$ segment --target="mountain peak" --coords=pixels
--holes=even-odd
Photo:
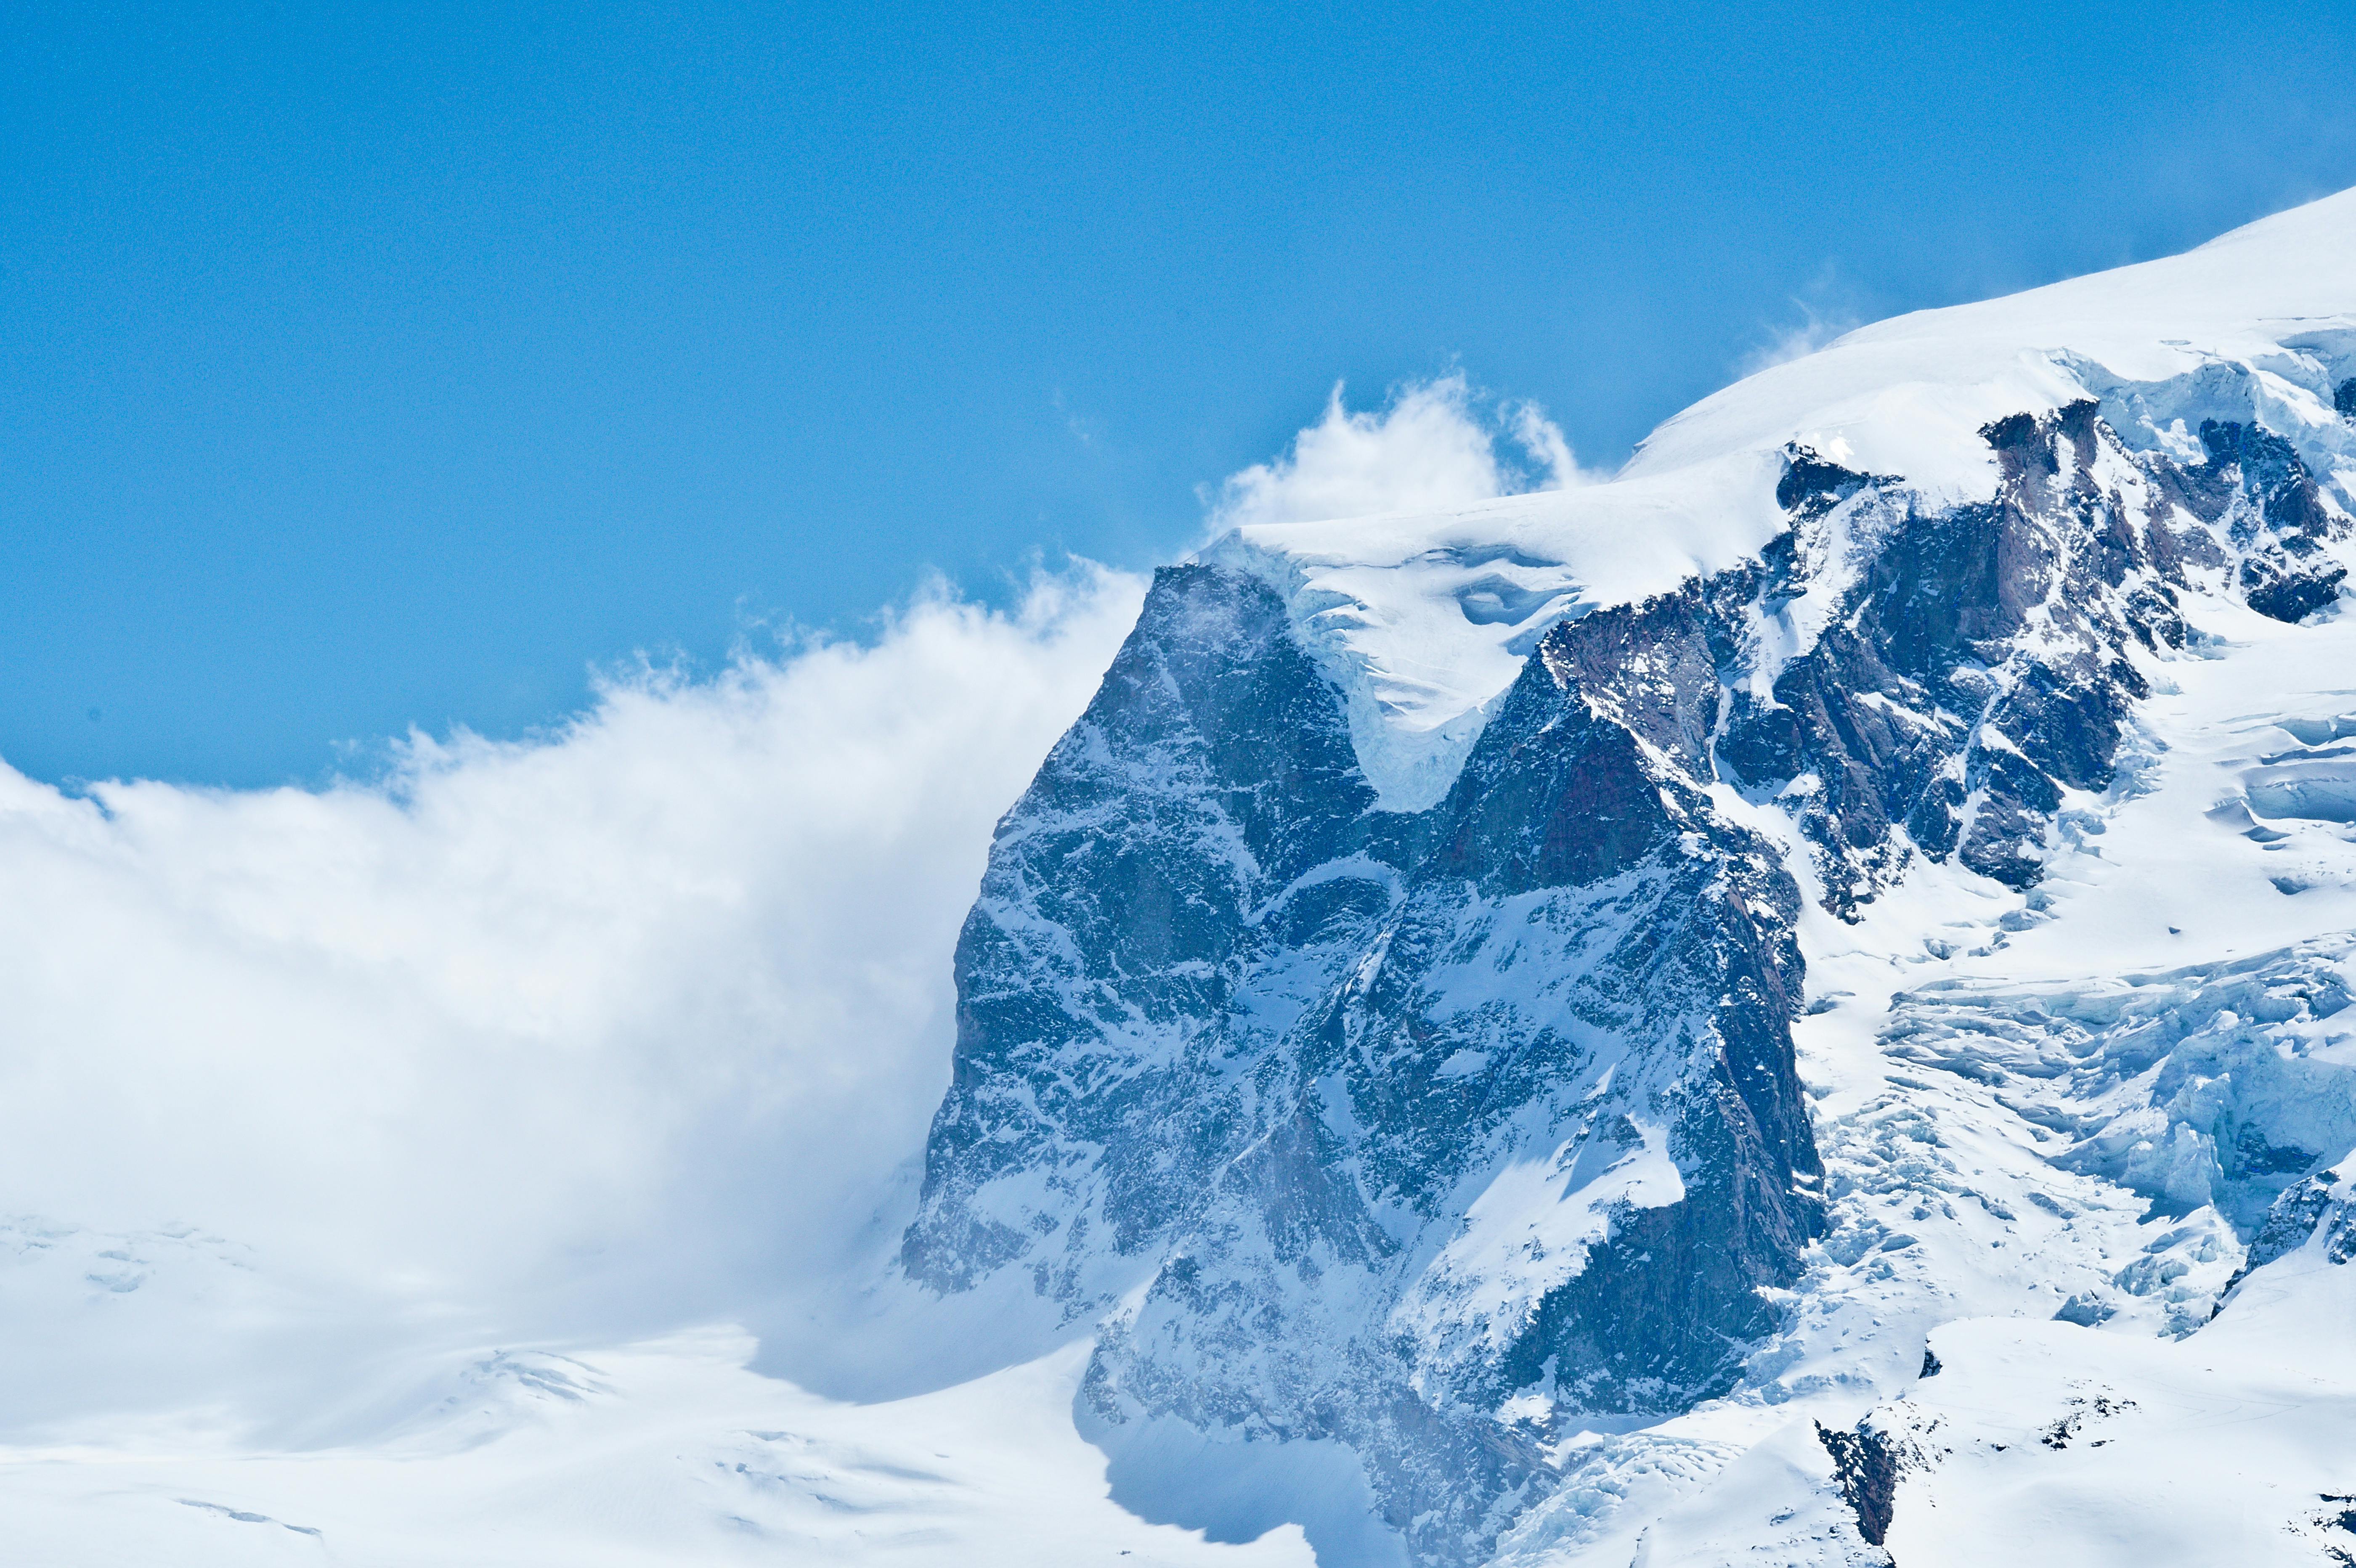
[[[1444,795],[1484,720],[1545,629],[1566,616],[1644,599],[1756,557],[1788,527],[1775,493],[1795,453],[1899,482],[1933,507],[1986,502],[1998,492],[2003,464],[1984,432],[1997,421],[2091,401],[2129,450],[2201,462],[2203,421],[2262,425],[2283,434],[2339,508],[2356,507],[2356,426],[2339,409],[2356,373],[2356,189],[2264,219],[2179,255],[2081,277],[2006,297],[1892,317],[1723,389],[1663,423],[1616,476],[1596,485],[1504,497],[1438,513],[1256,525],[1232,530],[1200,555],[1262,580],[1286,600],[1297,635],[1343,692],[1360,763],[1387,807],[1421,810]]]

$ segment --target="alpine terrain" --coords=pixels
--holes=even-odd
[[[614,1312],[607,1336],[491,1344],[472,1318],[410,1314],[412,1353],[337,1353],[359,1393],[266,1424],[212,1408],[0,1433],[0,1556],[33,1563],[1247,1565],[1250,1568],[1915,1568],[2356,1565],[2356,190],[2260,221],[2179,257],[1870,326],[1728,387],[1661,426],[1614,478],[1432,514],[1243,526],[1159,573],[1100,687],[1001,822],[955,952],[955,1059],[923,1147],[916,1090],[861,1253],[767,1322],[683,1328]],[[208,1353],[198,1323],[284,1323],[290,1349],[332,1325],[235,1236],[0,1219],[0,1307],[110,1389]],[[104,846],[106,821],[8,773],[0,807]],[[144,1324],[134,1356],[89,1351],[98,1323]],[[713,906],[766,908],[717,875]],[[701,887],[684,858],[651,874]]]
[[[1721,391],[1663,426],[1612,482],[1421,516],[1243,528],[1162,573],[1100,690],[1002,823],[957,954],[957,1061],[895,1266],[934,1296],[1025,1296],[1093,1339],[1076,1408],[1082,1429],[1181,1523],[1215,1520],[1177,1476],[1277,1465],[1291,1445],[1342,1456],[1381,1532],[1310,1534],[1325,1556],[1433,1564],[2356,1561],[2356,1269],[2346,1159],[2356,1142],[2356,620],[2341,609],[2356,544],[2356,192],[2261,222],[2179,258],[1871,327]]]

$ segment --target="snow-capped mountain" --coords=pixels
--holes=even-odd
[[[79,801],[0,767],[0,854],[17,880],[10,1080],[60,1124],[49,1157],[198,1128],[166,1175],[250,1163],[259,1237],[212,1213],[142,1220],[142,1168],[83,1186],[104,1204],[0,1223],[0,1317],[18,1343],[0,1436],[0,1556],[35,1563],[1038,1564],[1493,1568],[2356,1563],[2356,191],[2157,262],[1871,327],[1728,388],[1661,427],[1615,479],[1430,514],[1245,526],[1161,573],[1099,688],[1001,824],[955,956],[957,1032],[908,1087],[969,870],[943,873],[1079,701],[1137,601],[1108,573],[1068,622],[919,612],[875,649],[620,698],[562,739],[419,766],[406,788],[252,796],[117,785]],[[770,894],[832,869],[847,930],[818,933]],[[830,715],[857,710],[924,745],[809,746]],[[385,1246],[380,1216],[425,1238],[503,1215],[450,1247]],[[267,1231],[282,1186],[324,1220]],[[451,1103],[459,1119],[367,1114]],[[993,707],[994,669],[1032,672]]]
[[[2340,608],[2356,543],[2356,192],[2257,223],[2180,257],[1871,327],[1719,392],[1662,427],[1616,480],[1425,516],[1247,527],[1162,573],[1100,691],[1002,823],[958,949],[956,1066],[895,1266],[928,1297],[1038,1312],[1095,1339],[1077,1415],[1131,1488],[1186,1524],[1218,1520],[1178,1473],[1281,1476],[1304,1453],[1363,1494],[1382,1531],[1312,1538],[1332,1561],[1708,1563],[2351,1560],[2355,1485],[2329,1438],[2356,1392],[2345,1157],[2355,1148],[2356,624]]]

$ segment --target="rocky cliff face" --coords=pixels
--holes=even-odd
[[[1730,1386],[1744,1346],[1773,1319],[1759,1287],[1788,1284],[1820,1219],[1817,1165],[1791,1061],[1796,891],[1772,848],[1715,809],[1703,787],[1719,704],[1710,619],[1696,597],[1586,619],[1550,634],[1440,806],[1414,816],[1380,812],[1355,764],[1336,694],[1290,639],[1280,602],[1260,583],[1194,565],[1166,571],[1098,698],[1006,821],[958,957],[962,1008],[956,1083],[935,1125],[924,1210],[904,1250],[911,1275],[950,1291],[995,1268],[1020,1268],[1074,1316],[1111,1313],[1091,1387],[1109,1416],[1131,1408],[1289,1436],[1339,1437],[1365,1455],[1389,1518],[1436,1559],[1471,1556],[1546,1479],[1547,1401],[1585,1410],[1669,1410]],[[1532,1417],[1500,1416],[1514,1395],[1536,1390]]]
[[[1170,1414],[1204,1428],[1340,1440],[1360,1454],[1386,1517],[1426,1562],[1474,1562],[1558,1477],[1547,1446],[1568,1416],[1672,1413],[1733,1389],[1826,1221],[1818,1157],[1789,1029],[1802,998],[1798,885],[1754,808],[1766,802],[1797,827],[1822,902],[1847,917],[1925,857],[2029,889],[2082,801],[2109,787],[2127,717],[2147,687],[2133,656],[2184,644],[2178,593],[2201,581],[2280,618],[2308,613],[2341,571],[2318,546],[2341,529],[2288,447],[2236,426],[2203,427],[2204,464],[2130,452],[2088,401],[1986,429],[2004,477],[1994,502],[1930,511],[1904,485],[1792,450],[1777,496],[1791,523],[1754,563],[1555,625],[1491,717],[1445,799],[1420,814],[1383,811],[1355,759],[1340,693],[1294,638],[1282,601],[1258,580],[1213,565],[1166,569],[1098,695],[1003,823],[959,948],[957,1076],[931,1136],[922,1209],[902,1253],[908,1274],[942,1293],[1014,1269],[1068,1317],[1103,1322],[1088,1393],[1106,1420]]]
[[[2181,648],[2186,635],[2177,595],[2197,582],[2240,593],[2262,614],[2294,622],[2332,600],[2346,571],[2320,546],[2347,533],[2287,443],[2242,424],[2203,421],[2204,463],[2132,453],[2088,400],[2048,416],[2013,415],[1983,431],[2002,475],[1994,501],[1925,514],[1900,484],[1851,474],[1797,453],[1779,491],[1794,526],[1767,548],[1751,617],[1761,651],[1749,660],[1718,754],[1732,780],[1753,789],[1805,787],[1794,816],[1815,848],[1827,906],[1845,914],[1903,871],[1910,848],[2024,890],[2037,882],[2067,798],[2106,792],[2132,705],[2149,690],[2129,651]],[[1796,603],[1813,598],[1822,630],[1813,647],[1778,666],[1769,653]]]
[[[1877,1253],[1916,1246],[1892,1216],[1955,1218],[1941,1173],[1889,1141],[1927,1137],[1928,1078],[1818,1125],[1795,1058],[1804,927],[1857,925],[1923,869],[2010,901],[1973,955],[2052,918],[2042,884],[2057,862],[2080,862],[2154,768],[2139,714],[2175,664],[2206,656],[2190,602],[2292,624],[2334,613],[2350,549],[2350,513],[2322,465],[2356,453],[2355,379],[2329,378],[2356,337],[2297,361],[2320,393],[2242,366],[2133,384],[2063,355],[2049,358],[2081,391],[1987,421],[1949,464],[1985,490],[1872,470],[1836,439],[1772,448],[1772,518],[1756,549],[1613,600],[1521,543],[1409,542],[1394,571],[1451,584],[1468,624],[1529,616],[1499,647],[1527,657],[1487,706],[1430,733],[1475,735],[1436,804],[1392,810],[1365,752],[1376,702],[1347,673],[1382,605],[1239,546],[1164,571],[1098,696],[1002,823],[957,955],[959,1039],[901,1266],[943,1296],[1012,1280],[1098,1339],[1084,1399],[1108,1428],[1163,1417],[1230,1439],[1333,1439],[1357,1456],[1383,1518],[1419,1562],[1463,1564],[1570,1540],[1611,1453],[1567,1437],[1641,1426],[1719,1397],[1783,1400],[1833,1307],[1901,1277]],[[2033,1153],[2029,1200],[2067,1217],[2077,1181],[2201,1221],[2151,1244],[2174,1249],[2061,1304],[2063,1322],[2099,1322],[2166,1288],[2165,1332],[2190,1332],[2272,1203],[2281,1231],[2356,1127],[2335,1086],[2266,1122],[2281,1083],[2339,1083],[2340,1068],[2293,1068],[2234,1011],[2313,955],[2168,977],[2172,1033],[2129,1006],[2102,1023],[2085,988],[1893,993],[1879,1060],[1969,1080],[1969,1110]],[[2349,821],[2308,799],[2340,786],[2276,757],[2211,818],[2275,848],[2250,810]],[[2346,998],[2313,975],[2285,1019],[2319,1019]],[[1872,1538],[1890,1524],[1894,1479],[1873,1491]]]

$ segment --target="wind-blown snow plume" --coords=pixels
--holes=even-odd
[[[1381,412],[1348,411],[1337,382],[1318,423],[1301,430],[1286,453],[1239,471],[1205,496],[1214,532],[1238,526],[1441,509],[1507,495],[1573,486],[1586,481],[1562,432],[1535,404],[1519,401],[1488,411],[1460,371],[1429,380],[1402,384]]]
[[[4,1299],[16,1342],[47,1341],[51,1358],[8,1357],[2,1373],[19,1420],[103,1401],[97,1385],[118,1375],[153,1398],[160,1367],[242,1351],[202,1344],[213,1325],[263,1332],[333,1316],[362,1341],[391,1321],[487,1335],[653,1326],[777,1293],[826,1266],[916,1150],[948,1074],[948,955],[995,819],[1079,707],[1138,606],[1140,583],[1091,569],[1041,581],[1009,614],[933,594],[894,616],[873,645],[813,641],[701,680],[649,670],[605,683],[592,709],[544,740],[410,739],[382,782],[249,793],[109,783],[80,798],[0,770],[0,1188],[23,1263]]]
[[[1794,300],[1803,317],[1797,324],[1787,323],[1772,328],[1764,340],[1741,357],[1736,368],[1740,375],[1746,377],[1816,353],[1861,324],[1844,311],[1821,312],[1804,301]]]

